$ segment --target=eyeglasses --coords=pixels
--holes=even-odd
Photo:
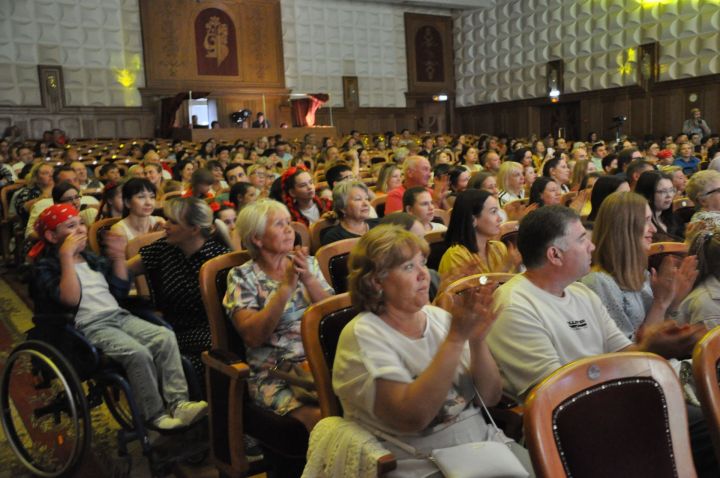
[[[74,196],[63,198],[60,201],[60,203],[67,203],[71,202],[78,201],[80,200],[82,196],[80,195],[74,195]]]
[[[672,196],[676,194],[677,190],[674,188],[671,188],[667,189],[657,190],[656,193],[657,194],[669,196]]]
[[[713,194],[716,193],[720,192],[720,188],[715,188],[701,195],[704,196],[708,196]]]

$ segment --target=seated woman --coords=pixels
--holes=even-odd
[[[423,187],[413,187],[406,190],[403,194],[403,210],[415,216],[423,225],[425,232],[444,231],[448,228],[442,223],[433,222],[435,215],[435,208],[432,199],[432,195]]]
[[[24,226],[27,224],[32,207],[38,199],[47,198],[51,196],[51,192],[54,185],[53,174],[53,166],[49,163],[42,162],[33,165],[28,177],[26,177],[27,182],[25,186],[19,189],[13,196],[13,205]]]
[[[191,185],[190,184],[193,173],[196,168],[194,162],[188,159],[178,160],[173,169],[173,180],[177,181],[182,183],[182,189],[185,190],[190,189]]]
[[[693,289],[679,306],[677,318],[678,323],[704,323],[710,329],[720,325],[720,235],[717,230],[697,235],[690,247],[690,253],[696,255],[698,260],[698,275]]]
[[[675,198],[678,198],[686,196],[686,189],[688,181],[687,177],[680,166],[667,165],[669,166],[663,166],[660,170],[664,173],[670,175],[674,186],[676,190],[676,194]],[[670,157],[672,158],[672,154]]]
[[[687,257],[679,265],[671,256],[665,259],[659,271],[648,272],[648,253],[655,229],[650,208],[645,199],[637,193],[619,192],[610,195],[603,203],[594,225],[592,241],[596,247],[593,256],[594,267],[581,281],[599,296],[622,332],[633,341],[640,327],[659,324],[672,316],[680,303],[690,291],[697,276],[697,259],[693,256]]]
[[[305,404],[296,398],[286,382],[268,375],[269,370],[281,361],[302,362],[306,357],[300,334],[300,320],[307,307],[331,295],[333,291],[324,278],[314,257],[310,257],[299,247],[294,247],[295,234],[291,224],[291,217],[284,204],[268,199],[262,199],[242,209],[238,218],[237,227],[241,234],[242,242],[253,259],[230,271],[224,305],[228,315],[245,344],[248,364],[253,372],[249,380],[250,396],[258,404],[281,415],[288,414],[301,421],[310,431],[320,418],[319,406]]]
[[[545,176],[541,176],[536,179],[532,186],[530,191],[529,202],[530,205],[536,204],[540,207],[545,206],[560,205],[562,194],[561,186],[554,180]]]
[[[629,192],[630,188],[628,182],[623,178],[612,175],[607,175],[599,178],[595,183],[592,190],[590,199],[591,209],[589,214],[584,224],[588,229],[592,229],[592,226],[603,202],[609,195],[615,192]]]
[[[687,227],[686,238],[688,243],[692,243],[696,235],[701,233],[713,231],[720,225],[720,172],[713,170],[704,170],[694,174],[687,185],[686,191],[690,200],[694,203],[698,210],[692,217]]]
[[[478,149],[474,147],[470,147],[465,151],[464,155],[460,155],[460,163],[465,167],[472,173],[480,172],[482,170],[482,166],[479,164],[480,158]]]
[[[386,194],[390,191],[402,185],[403,175],[402,170],[394,163],[384,163],[381,167],[378,176],[378,181],[376,187],[375,194],[379,196]]]
[[[488,191],[468,190],[459,194],[452,212],[448,229],[445,236],[445,240],[448,248],[442,257],[438,270],[442,276],[460,270],[465,270],[468,274],[493,272],[514,272],[520,262],[512,259],[504,243],[492,239],[499,234],[501,221],[497,200]]]
[[[163,175],[163,168],[159,161],[146,161],[143,163],[144,177],[155,186],[157,199],[161,200],[164,193],[163,188],[165,181]]]
[[[519,162],[507,161],[501,165],[497,176],[497,180],[500,191],[498,195],[498,200],[500,207],[504,207],[508,203],[515,200],[523,199],[525,196],[523,167]]]
[[[114,217],[118,217],[122,218],[123,208],[124,210],[122,195],[122,183],[108,182],[104,186],[96,220]]]
[[[164,224],[164,218],[152,215],[155,209],[156,199],[156,188],[148,179],[142,178],[131,178],[122,186],[123,210],[123,219],[114,224],[111,229],[111,232],[124,236],[128,242],[136,237],[152,232],[161,230]]]
[[[330,210],[332,205],[330,201],[318,197],[315,193],[315,186],[311,175],[304,168],[296,167],[291,167],[279,178],[280,184],[282,202],[285,204],[291,215],[291,220],[301,222],[308,226],[319,220],[322,214]]]
[[[635,192],[645,197],[653,214],[652,219],[656,231],[653,237],[653,242],[682,242],[684,238],[683,226],[675,216],[672,210],[673,201],[676,191],[673,185],[671,177],[664,173],[657,171],[647,171],[641,174],[635,187]]]
[[[501,396],[502,386],[500,374],[484,339],[494,319],[490,310],[493,285],[469,291],[465,296],[446,296],[441,302],[450,312],[428,304],[429,276],[425,263],[429,247],[422,239],[397,226],[378,226],[362,237],[351,254],[349,262],[349,287],[353,305],[363,311],[342,330],[333,367],[333,387],[341,402],[345,418],[356,422],[374,432],[392,438],[382,444],[398,458],[398,468],[386,476],[395,477],[429,476],[438,471],[430,460],[414,457],[394,442],[403,442],[424,455],[435,449],[476,441],[496,439],[494,430],[487,424],[474,400],[478,395],[488,407],[497,403]],[[532,470],[526,451],[513,443],[511,449],[522,461],[526,470]]]
[[[368,188],[362,181],[348,180],[336,183],[333,192],[333,210],[339,219],[339,223],[321,232],[321,244],[326,245],[340,240],[360,237],[377,224],[378,219],[370,219],[370,205]]]
[[[452,208],[458,194],[467,189],[470,178],[470,172],[463,166],[451,167],[448,173],[449,191],[445,200],[448,208]]]
[[[257,188],[248,182],[237,182],[230,188],[229,199],[235,206],[236,212],[240,212],[247,205],[256,201],[259,196],[259,192]]]
[[[215,236],[213,222],[213,213],[209,205],[197,198],[176,198],[166,202],[164,206],[166,236],[140,249],[139,254],[128,260],[128,268],[134,275],[145,274],[147,278],[155,306],[163,313],[164,319],[173,326],[181,352],[190,359],[199,377],[204,377],[200,354],[211,347],[211,339],[207,315],[200,295],[198,276],[200,268],[206,261],[231,251],[225,244]]]

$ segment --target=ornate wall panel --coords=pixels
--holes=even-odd
[[[680,0],[651,2],[642,0],[499,0],[493,8],[457,13],[454,18],[454,33],[457,104],[463,106],[540,97],[545,95],[544,63],[554,60],[564,60],[565,94],[628,86],[636,83],[640,44],[659,41],[659,82],[720,73],[720,8],[716,0]]]
[[[328,105],[335,107],[343,106],[343,76],[358,76],[359,107],[406,107],[405,94],[408,90],[404,19],[404,12],[427,13],[438,15],[449,15],[450,10],[431,10],[356,1],[322,0],[282,0],[282,21],[286,85],[295,92],[308,93],[322,92],[331,94]]]
[[[137,0],[3,0],[0,4],[0,105],[41,105],[41,100],[37,69],[38,64],[64,66],[66,103],[70,106],[96,106],[100,107],[139,106],[141,102],[138,90],[144,83],[141,37]]]
[[[149,91],[167,90],[172,91],[196,90],[217,92],[230,91],[237,92],[244,88],[284,88],[284,75],[280,20],[280,0],[224,0],[199,2],[171,0],[139,0],[140,4],[146,60],[147,84]]]

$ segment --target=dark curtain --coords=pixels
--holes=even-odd
[[[293,127],[315,126],[315,114],[318,109],[329,100],[329,94],[310,94],[307,98],[295,99],[291,101],[292,107]]]

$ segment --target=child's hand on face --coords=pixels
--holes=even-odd
[[[87,234],[77,231],[66,236],[60,248],[59,252],[60,256],[73,257],[75,256],[85,249],[87,241]]]

